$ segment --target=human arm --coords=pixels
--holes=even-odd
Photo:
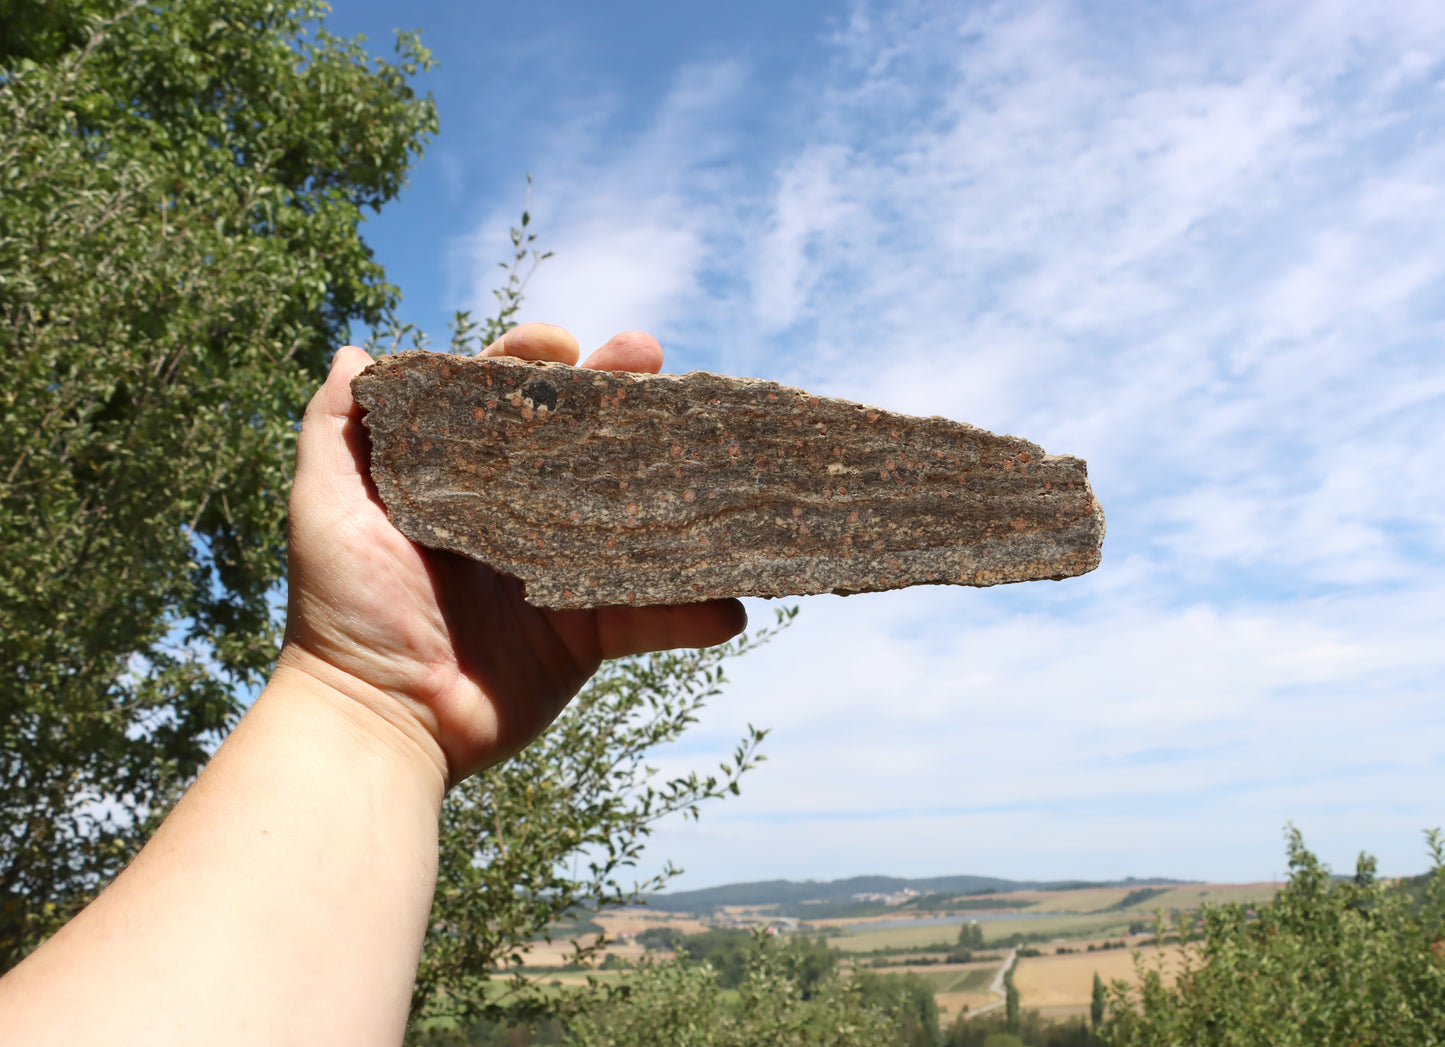
[[[519,584],[467,559],[415,547],[390,525],[366,478],[366,436],[348,386],[369,358],[350,347],[341,351],[303,421],[292,499],[287,636],[278,667],[266,689],[138,858],[97,901],[0,983],[0,1043],[399,1043],[435,879],[437,817],[446,787],[522,748],[551,722],[604,658],[672,646],[701,646],[726,640],[745,624],[739,604],[729,601],[675,608],[545,612],[524,603]],[[577,344],[559,329],[527,324],[490,351],[575,362]],[[587,361],[604,369],[658,370],[662,355],[652,339],[637,334],[616,337]]]

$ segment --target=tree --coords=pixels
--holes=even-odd
[[[949,955],[949,962],[963,963],[970,962],[975,951],[983,947],[983,929],[977,920],[969,920],[960,926],[957,943]]]
[[[1322,1047],[1383,1047],[1402,1044],[1424,1047],[1445,1043],[1445,842],[1438,830],[1427,834],[1434,868],[1417,887],[1378,880],[1374,859],[1361,854],[1353,878],[1337,882],[1291,827],[1288,837],[1290,880],[1272,901],[1253,910],[1241,904],[1203,908],[1196,925],[1182,920],[1178,929],[1187,942],[1174,986],[1165,986],[1163,958],[1143,972],[1139,991],[1119,981],[1111,989],[1109,1014],[1100,1031],[1107,1042],[1118,1045],[1186,1043],[1203,1046],[1270,1044]],[[1161,918],[1155,929],[1159,941],[1166,929]]]
[[[734,1001],[724,991],[713,967],[679,958],[661,963],[648,959],[618,986],[594,985],[591,994],[572,1000],[564,1041],[572,1047],[651,1047],[657,1043],[687,1047],[755,1047],[760,1044],[783,1044],[789,1047],[877,1047],[881,1044],[936,1044],[936,1010],[931,1038],[919,1038],[916,1030],[926,1007],[919,1002],[920,991],[932,999],[920,979],[875,975],[865,982],[834,971],[807,987],[810,944],[755,935],[749,938],[743,973]]]
[[[738,778],[762,759],[757,750],[766,732],[752,728],[716,774],[689,773],[660,782],[646,762],[651,750],[678,738],[725,681],[721,663],[768,641],[776,630],[762,630],[723,646],[701,651],[666,652],[608,663],[542,738],[512,760],[453,788],[443,807],[439,876],[431,923],[413,995],[413,1030],[433,1024],[468,1025],[481,1019],[517,1022],[553,1011],[558,1001],[520,973],[523,947],[535,937],[565,933],[569,917],[580,906],[595,908],[625,904],[660,886],[677,871],[670,866],[650,880],[630,884],[619,878],[637,863],[654,823],[672,813],[697,818],[701,802],[739,792]],[[607,943],[600,936],[587,946],[573,940],[575,960],[588,961]],[[778,613],[778,628],[787,624],[797,611],[786,608]]]
[[[414,35],[399,34],[395,63],[372,60],[358,42],[335,38],[316,25],[325,6],[313,0],[169,0],[12,0],[0,13],[0,345],[7,375],[0,401],[0,971],[13,964],[117,872],[207,756],[275,657],[294,422],[353,321],[380,324],[398,296],[359,234],[363,213],[394,199],[437,121],[430,99],[416,97],[409,80],[431,60]]]
[[[716,928],[686,936],[680,944],[680,951],[694,964],[705,964],[711,969],[721,989],[734,989],[741,985],[748,972],[748,963],[754,952],[755,932],[742,928]]]
[[[964,1012],[948,1027],[943,1040],[945,1047],[1101,1047],[1102,1042],[1094,1036],[1081,1018],[1048,1020],[1042,1017],[1037,1009],[1029,1009],[1020,1016],[1017,1032],[1005,1031],[1006,1015],[996,1010],[973,1018]]]
[[[1090,1029],[1097,1030],[1104,1020],[1106,1009],[1106,989],[1103,981],[1096,970],[1094,976],[1091,994],[1090,1015]]]
[[[0,335],[9,380],[0,403],[0,971],[14,964],[118,872],[207,757],[276,656],[285,545],[285,504],[297,417],[356,320],[397,344],[426,336],[394,318],[399,297],[359,234],[363,212],[395,197],[437,118],[409,81],[431,61],[415,35],[399,34],[395,65],[370,59],[361,45],[325,33],[317,0],[18,1],[0,9]],[[542,741],[512,762],[453,790],[444,808],[438,894],[413,1003],[419,1019],[533,1014],[546,1002],[518,978],[508,995],[488,983],[534,937],[563,931],[580,906],[614,905],[660,884],[671,871],[637,885],[623,882],[657,819],[737,791],[739,777],[756,763],[763,732],[751,729],[719,772],[656,780],[646,756],[684,731],[723,681],[721,663],[766,639],[766,633],[714,651],[663,654],[607,666]],[[529,274],[544,258],[524,209],[493,319],[457,314],[451,350],[472,353],[513,326]]]
[[[669,926],[646,928],[635,936],[635,941],[640,945],[650,950],[660,950],[675,951],[686,936],[677,928]]]
[[[859,968],[852,973],[851,980],[859,994],[863,1005],[880,1011],[888,1016],[897,1029],[889,1043],[904,1047],[937,1047],[942,1041],[938,1008],[933,985],[914,972],[887,975]]]
[[[1005,1025],[1007,1032],[1016,1034],[1019,1032],[1021,1016],[1020,1009],[1020,994],[1015,985],[1014,976],[1018,961],[1016,956],[1004,977],[1005,995]]]

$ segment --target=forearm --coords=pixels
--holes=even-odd
[[[133,864],[89,908],[0,983],[0,1044],[207,1043],[397,1044],[401,1038],[435,882],[437,819],[445,786],[432,760],[391,725],[295,669],[282,669]]]

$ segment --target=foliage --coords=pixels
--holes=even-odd
[[[904,1044],[931,1047],[937,1043],[936,1011],[929,1012],[922,998],[933,999],[921,980],[868,974],[851,978],[835,971],[813,982],[808,943],[795,940],[783,942],[766,935],[752,935],[742,979],[735,993],[726,992],[709,964],[695,964],[681,957],[665,962],[646,961],[619,986],[594,986],[592,999],[574,1000],[565,1041],[571,1047],[648,1047],[659,1044],[680,1047],[753,1047],[764,1044],[786,1047],[878,1047],[883,1044]],[[927,1013],[933,1014],[933,1028],[918,1038]]]
[[[720,988],[737,988],[747,975],[748,965],[753,952],[754,932],[743,928],[716,928],[684,937],[679,944],[681,953],[694,964],[708,964]]]
[[[949,962],[966,963],[972,960],[974,952],[983,948],[984,941],[982,925],[975,920],[970,920],[961,925],[956,945],[949,955]]]
[[[644,948],[656,950],[676,950],[685,936],[679,929],[669,926],[660,926],[645,929],[635,936],[635,941]]]
[[[412,1035],[408,1040],[412,1047],[561,1047],[563,1035],[561,1022],[555,1018],[546,1018],[519,1025],[484,1019],[463,1027],[435,1027]]]
[[[978,1016],[962,1014],[946,1029],[942,1042],[943,1047],[1103,1047],[1103,1043],[1085,1025],[1080,1018],[1054,1022],[1043,1018],[1035,1008],[1021,1013],[1015,1031],[1007,1031],[1007,1016],[997,1010]]]
[[[1015,984],[1014,976],[1018,963],[1018,959],[1016,955],[1004,975],[1005,1001],[1005,1026],[1007,1032],[1016,1034],[1019,1030],[1021,1017],[1020,1010],[1020,994]]]
[[[1434,867],[1415,898],[1407,888],[1377,879],[1374,859],[1361,854],[1353,878],[1337,882],[1291,827],[1288,837],[1290,881],[1272,900],[1253,909],[1237,904],[1203,908],[1196,926],[1180,923],[1181,937],[1187,942],[1176,985],[1165,988],[1161,960],[1143,973],[1139,991],[1120,981],[1112,987],[1108,1017],[1100,1029],[1108,1043],[1119,1045],[1184,1044],[1227,1047],[1383,1047],[1406,1044],[1423,1047],[1445,1043],[1445,842],[1438,830],[1427,834]],[[1155,936],[1165,937],[1162,917]]]
[[[939,1047],[941,1040],[938,1009],[933,985],[915,972],[888,975],[866,970],[854,970],[852,980],[864,1006],[883,1011],[895,1023],[896,1031],[888,1042],[899,1047]]]
[[[1107,998],[1106,989],[1103,981],[1097,971],[1094,974],[1091,992],[1090,1015],[1090,1029],[1097,1030],[1104,1020],[1107,1007]]]
[[[370,59],[360,44],[326,34],[317,0],[19,1],[0,8],[0,332],[9,381],[0,400],[0,970],[13,964],[118,871],[202,763],[275,657],[294,424],[354,320],[393,339],[425,337],[395,322],[396,294],[358,233],[363,211],[394,199],[437,121],[431,100],[417,98],[408,82],[431,61],[414,35],[399,34],[395,65]],[[666,880],[621,884],[656,820],[737,790],[739,776],[756,763],[763,732],[752,729],[720,772],[656,781],[646,754],[679,736],[722,682],[721,662],[763,641],[767,633],[718,650],[657,655],[608,665],[540,744],[453,792],[444,807],[438,895],[414,996],[416,1014],[463,1021],[544,1006],[530,986],[494,992],[488,971],[518,963],[520,947],[585,906],[615,905]],[[524,210],[493,319],[457,314],[451,349],[472,353],[513,325],[530,272],[545,258]]]
[[[416,97],[409,80],[431,60],[413,35],[399,34],[395,64],[370,59],[359,42],[332,37],[316,24],[325,7],[314,0],[168,0],[10,0],[0,11],[0,344],[7,377],[0,399],[0,971],[12,965],[117,872],[197,769],[273,659],[279,635],[274,600],[284,563],[285,503],[297,416],[353,321],[379,322],[397,298],[358,232],[364,211],[393,199],[437,122],[431,100]]]
[[[677,943],[677,950],[695,964],[706,964],[711,968],[720,986],[725,989],[737,988],[744,982],[755,951],[755,932],[740,928],[718,928],[682,937]],[[838,952],[828,946],[825,937],[813,938],[805,935],[789,935],[787,951],[795,973],[798,990],[807,998],[813,989],[836,970]]]
[[[678,872],[670,864],[650,880],[625,884],[617,876],[636,864],[655,822],[674,813],[697,819],[701,802],[739,793],[739,777],[764,759],[757,750],[767,732],[751,727],[716,775],[693,772],[659,783],[646,758],[653,749],[678,739],[726,680],[720,664],[767,642],[796,615],[796,607],[778,610],[776,626],[705,651],[663,652],[606,664],[543,736],[515,758],[455,787],[444,802],[440,831],[440,866],[430,925],[413,990],[409,1041],[417,1043],[463,1042],[453,1030],[464,1029],[480,1043],[548,1027],[561,1001],[520,972],[526,943],[553,939],[560,927],[571,933],[572,965],[592,960],[609,943],[599,926],[583,915],[601,908],[624,905],[656,890]],[[539,251],[525,204],[519,227],[510,229],[512,252],[495,316],[479,324],[465,310],[454,314],[450,352],[472,356],[512,328],[531,272],[552,253]],[[366,347],[375,353],[427,347],[427,335],[389,312]],[[597,936],[587,945],[578,940],[586,932]]]
[[[756,951],[753,931],[737,929],[720,929],[687,936],[682,943],[682,952],[695,963],[705,963],[713,969],[723,989],[735,989],[746,979],[750,961]],[[788,955],[796,987],[805,1000],[838,969],[838,951],[828,947],[828,940],[821,936],[815,938],[800,934],[792,934],[788,940]]]
[[[721,664],[768,641],[797,611],[780,610],[776,626],[709,650],[666,652],[608,663],[542,738],[509,762],[456,786],[445,802],[442,816],[440,869],[431,923],[413,994],[414,1029],[440,1020],[464,1026],[480,1019],[516,1021],[552,1010],[555,1000],[520,973],[523,945],[538,936],[551,940],[555,925],[581,904],[592,909],[625,904],[658,887],[676,872],[670,866],[652,879],[630,884],[620,877],[636,863],[655,822],[677,812],[696,819],[701,802],[737,793],[739,777],[762,760],[757,748],[766,733],[753,727],[716,774],[691,773],[660,782],[647,760],[650,751],[677,738],[696,721],[700,708],[726,682]],[[602,936],[586,946],[573,939],[573,958],[580,962],[598,954],[607,941]],[[498,978],[496,972],[507,967],[511,976]]]

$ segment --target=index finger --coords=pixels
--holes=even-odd
[[[663,361],[663,352],[657,340],[643,331],[628,331],[616,335],[589,356],[582,366],[600,370],[655,374],[660,371]]]
[[[575,365],[579,359],[580,348],[576,339],[565,329],[556,325],[537,322],[529,322],[515,327],[478,354],[483,357],[511,356],[523,359],[556,362]]]

